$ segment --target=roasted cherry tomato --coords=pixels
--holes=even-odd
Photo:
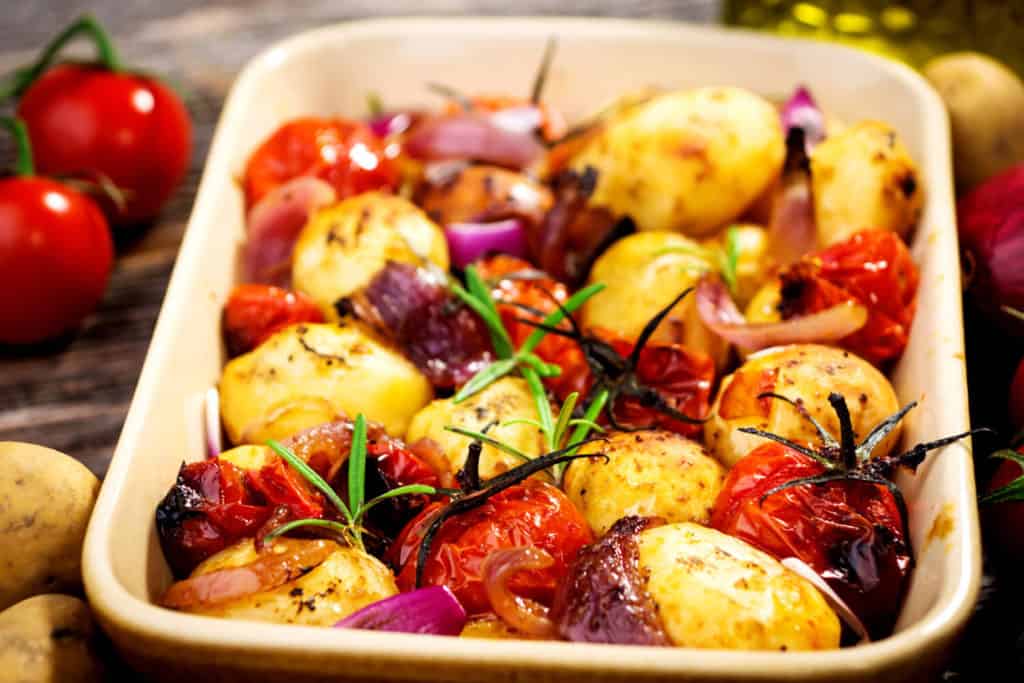
[[[848,480],[830,482],[820,485],[806,484],[785,489],[763,498],[773,488],[801,478],[819,475],[825,472],[823,465],[804,454],[777,443],[766,443],[749,453],[730,470],[713,510],[711,526],[744,540],[778,558],[798,557],[822,575],[865,624],[874,637],[890,632],[899,607],[912,561],[896,500],[888,489],[878,484]]]
[[[62,34],[51,47],[58,49],[71,38],[85,33],[96,43],[101,60],[96,65],[62,64],[48,69],[37,80],[18,84],[23,93],[17,112],[29,128],[38,169],[44,174],[77,176],[98,181],[106,179],[121,191],[125,203],[112,215],[116,223],[130,223],[154,217],[182,180],[187,169],[191,153],[192,133],[188,113],[179,97],[155,78],[124,70],[106,33],[91,17],[84,17]],[[44,59],[35,65],[36,73],[45,70],[53,54],[44,53]]]
[[[95,307],[102,297],[112,268],[113,248],[106,220],[93,201],[70,187],[50,179],[34,176],[28,139],[23,124],[11,119],[1,119],[0,123],[12,130],[19,147],[16,175],[0,180],[0,287],[4,291],[0,301],[0,342],[20,344],[39,342],[75,328]]]
[[[519,572],[510,580],[509,587],[516,594],[551,605],[556,585],[579,550],[594,540],[585,520],[561,490],[541,482],[531,480],[497,493],[479,507],[448,519],[441,526],[433,542],[424,569],[424,585],[444,585],[453,590],[469,614],[488,612],[490,607],[481,576],[482,563],[492,550],[529,546],[545,550],[555,559],[548,569]],[[389,552],[389,559],[396,568],[399,588],[404,591],[414,589],[418,549],[423,535],[442,503],[436,501],[423,510],[402,532]]]
[[[385,151],[385,144],[363,123],[338,118],[326,119],[310,117],[295,119],[284,124],[260,145],[249,159],[245,169],[244,186],[247,205],[251,206],[271,190],[287,181],[300,176],[315,176],[331,184],[341,199],[373,190],[395,189],[400,181],[400,172],[397,164]]]
[[[876,364],[880,364],[897,359],[906,347],[916,307],[916,295],[919,278],[918,271],[904,242],[895,233],[879,231],[864,231],[801,260],[780,274],[782,283],[780,309],[784,318],[817,312],[852,299],[867,307],[869,314],[868,322],[859,330],[839,341],[839,345]]]
[[[225,306],[223,316],[223,332],[229,355],[234,356],[251,351],[277,331],[292,324],[307,322],[319,323],[324,321],[324,316],[315,303],[303,294],[268,285],[256,284],[244,284],[234,287]]]

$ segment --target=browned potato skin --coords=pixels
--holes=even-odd
[[[13,442],[0,442],[0,610],[33,595],[57,591],[76,592],[81,589],[81,558],[84,535],[101,483],[85,466],[63,453],[37,445]]]
[[[21,601],[0,613],[0,679],[6,683],[100,683],[105,680],[103,663],[99,655],[99,633],[95,626],[88,606],[81,600],[67,595],[43,594]]]
[[[899,409],[898,400],[889,380],[870,363],[849,352],[833,347],[807,344],[776,347],[752,354],[736,372],[777,371],[774,392],[794,400],[801,400],[805,408],[830,433],[839,438],[838,420],[828,400],[829,393],[836,392],[844,396],[850,411],[855,434],[862,439],[878,423]],[[753,427],[774,433],[798,443],[816,447],[820,445],[820,440],[811,424],[799,414],[794,407],[778,400],[770,401],[768,418],[757,415],[728,418],[721,417],[723,397],[728,397],[727,389],[735,377],[735,373],[723,379],[705,427],[705,443],[713,455],[726,467],[730,467],[755,448],[767,442],[763,437],[737,431],[741,427]],[[898,426],[873,452],[876,457],[888,454],[898,441],[900,430]]]
[[[892,231],[905,238],[918,219],[923,202],[923,188],[917,166],[893,129],[880,121],[863,121],[827,138],[813,150],[811,157],[812,187],[819,248],[842,241],[863,230]]]
[[[690,522],[647,528],[638,536],[639,568],[666,633],[675,646],[712,649],[756,650],[821,650],[839,648],[840,625],[837,617],[821,595],[809,582],[786,569],[774,558],[736,538]]]
[[[539,224],[554,202],[551,191],[545,186],[532,180],[523,174],[493,166],[478,165],[465,168],[449,181],[436,185],[430,185],[422,194],[419,204],[431,219],[440,225],[460,222],[493,220],[514,216],[526,218]]]
[[[598,453],[603,455],[573,461],[564,473],[563,487],[569,498],[582,513],[597,536],[604,535],[616,521],[627,515],[656,516],[671,522],[694,522],[707,525],[714,504],[725,477],[725,470],[697,442],[672,432],[661,430],[644,430],[636,432],[614,432],[604,435],[604,439],[584,445],[579,453]]]

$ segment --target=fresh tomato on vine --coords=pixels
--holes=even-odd
[[[180,98],[168,87],[152,77],[125,69],[108,35],[95,19],[87,15],[75,22],[54,39],[36,63],[17,72],[6,87],[0,90],[0,99],[20,95],[17,113],[26,122],[35,151],[35,162],[40,172],[50,175],[74,176],[107,187],[114,185],[121,201],[111,216],[115,224],[128,224],[153,218],[181,182],[188,167],[191,152],[192,132],[188,113]],[[95,64],[65,63],[50,67],[59,52],[71,39],[86,35],[95,43],[99,57]]]
[[[895,233],[880,231],[864,231],[801,260],[781,272],[781,297],[780,308],[783,318],[811,314],[852,299],[864,305],[870,313],[866,324],[856,332],[840,340],[839,345],[876,364],[881,364],[897,359],[906,347],[916,307],[916,295],[919,278],[918,271],[904,242]]]
[[[277,331],[292,324],[305,322],[319,323],[324,321],[324,316],[315,303],[302,293],[262,284],[241,284],[233,289],[224,308],[222,324],[225,341],[230,355],[235,356],[251,351]]]
[[[354,120],[306,117],[292,120],[282,125],[254,151],[247,162],[243,181],[247,206],[251,207],[271,190],[288,181],[301,176],[315,176],[332,185],[341,199],[373,190],[394,190],[400,182],[400,170],[396,162],[386,151],[386,144],[374,134],[366,124]]]
[[[880,423],[857,445],[849,412],[842,395],[833,393],[828,397],[839,419],[842,437],[839,442],[814,422],[823,444],[816,450],[754,428],[740,429],[773,440],[749,452],[729,472],[712,512],[711,527],[742,539],[781,560],[791,556],[800,559],[820,575],[857,615],[873,638],[881,637],[891,632],[914,560],[908,532],[907,510],[902,495],[890,477],[899,466],[915,470],[928,452],[971,434],[964,433],[915,446],[898,455],[873,458],[871,452],[915,404],[910,404]],[[803,405],[772,393],[765,396],[789,402],[809,420]]]
[[[74,328],[94,309],[102,297],[112,268],[113,248],[107,223],[102,213],[92,200],[65,184],[35,175],[31,147],[24,125],[16,119],[0,118],[0,123],[14,135],[18,150],[14,175],[0,180],[0,287],[4,291],[0,301],[0,342],[18,344],[34,343],[57,336]]]

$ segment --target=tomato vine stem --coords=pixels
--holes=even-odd
[[[19,118],[3,116],[0,120],[0,125],[10,133],[14,140],[16,147],[16,156],[13,171],[16,176],[34,176],[34,165],[31,144],[25,124]]]

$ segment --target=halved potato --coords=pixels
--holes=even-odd
[[[350,321],[340,324],[302,324],[290,326],[276,333],[253,351],[231,360],[224,369],[220,383],[222,419],[232,443],[263,443],[269,439],[282,439],[304,429],[336,419],[340,415],[353,416],[362,412],[368,419],[382,424],[390,435],[402,438],[413,415],[431,400],[433,393],[429,381],[402,355],[379,339],[366,326]]]
[[[663,627],[674,645],[681,647],[748,650],[818,650],[839,648],[840,624],[836,615],[812,584],[788,570],[772,557],[738,539],[715,530],[690,523],[678,523],[646,529],[637,537],[639,569],[646,580],[646,589],[654,602]]]
[[[564,474],[563,487],[570,499],[583,514],[597,536],[603,535],[619,519],[627,515],[656,516],[671,522],[689,521],[706,524],[725,477],[725,471],[715,459],[709,456],[700,444],[683,436],[663,430],[646,430],[635,432],[614,432],[607,434],[606,439],[581,446],[580,453],[600,453],[605,456],[576,460],[570,463]]]
[[[312,298],[330,319],[337,319],[336,301],[363,289],[389,260],[419,265],[428,261],[447,271],[449,265],[447,245],[443,232],[424,212],[407,200],[393,195],[371,192],[353,197],[314,213],[300,234],[294,248],[292,263],[293,287]]]

